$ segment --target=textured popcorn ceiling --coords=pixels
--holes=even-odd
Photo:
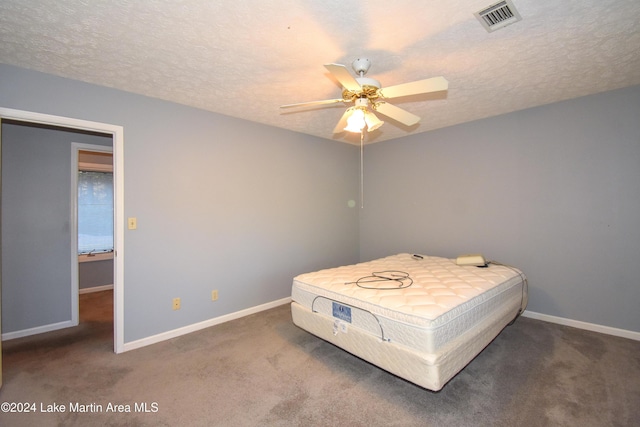
[[[373,62],[368,75],[386,86],[442,75],[449,81],[449,92],[393,99],[392,103],[423,118],[418,125],[409,128],[380,116],[387,123],[367,136],[367,142],[382,141],[592,93],[640,84],[640,0],[512,0],[523,20],[489,34],[472,14],[497,0],[457,0],[435,1],[413,0],[280,0],[260,1],[238,0],[55,0],[1,0],[0,5],[0,62],[167,100],[286,129],[350,143],[359,143],[358,135],[331,132],[347,106],[341,104],[283,113],[279,105],[341,97],[341,88],[322,65],[326,63],[342,63],[350,69],[352,60],[365,56]]]

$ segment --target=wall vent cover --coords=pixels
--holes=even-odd
[[[485,29],[489,32],[491,32],[509,25],[522,19],[520,15],[511,1],[512,0],[506,0],[494,4],[479,11],[474,14]]]

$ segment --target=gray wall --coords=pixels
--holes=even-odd
[[[114,262],[113,259],[103,260],[78,263],[78,279],[79,289],[86,289],[114,284]]]
[[[640,120],[640,87],[633,87],[527,110],[365,147],[365,184],[366,202],[360,221],[361,260],[365,260],[397,252],[414,252],[452,257],[465,253],[484,253],[486,257],[523,268],[529,279],[530,288],[529,311],[640,332]]]
[[[125,215],[138,217],[138,230],[125,232],[125,343],[289,296],[292,277],[297,273],[400,252],[419,252],[453,257],[461,253],[481,252],[490,258],[521,267],[530,278],[531,294],[528,310],[640,332],[639,312],[635,306],[640,299],[640,235],[640,122],[640,87],[624,89],[510,114],[365,147],[365,208],[347,208],[348,199],[359,200],[358,148],[338,142],[329,141],[127,93],[0,64],[0,106],[121,125],[125,136]],[[182,310],[171,311],[171,298],[182,297]],[[211,304],[210,290],[219,289],[220,301]]]
[[[71,243],[72,235],[70,227],[71,213],[71,143],[76,142],[99,145],[111,145],[111,137],[90,135],[47,128],[26,126],[18,124],[2,123],[2,327],[4,333],[14,332],[71,320]]]
[[[348,200],[358,198],[358,149],[343,143],[328,141],[155,99],[0,64],[0,106],[10,108],[120,125],[124,128],[125,216],[138,218],[138,230],[125,231],[124,304],[124,342],[129,342],[290,296],[291,279],[299,272],[358,261],[358,208],[348,208]],[[174,297],[182,298],[182,310],[173,311],[171,302]],[[219,300],[214,303],[210,300],[213,288],[219,290]]]

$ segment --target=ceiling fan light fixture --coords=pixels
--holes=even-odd
[[[346,131],[356,133],[361,133],[363,128],[366,126],[365,115],[364,111],[360,108],[355,108],[351,115],[347,120],[347,126],[343,129]]]
[[[380,120],[376,115],[368,111],[366,111],[364,117],[367,126],[367,130],[370,132],[375,130],[382,126],[384,123],[384,121]]]

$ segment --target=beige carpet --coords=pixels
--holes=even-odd
[[[379,369],[293,326],[287,305],[120,355],[113,354],[110,292],[84,295],[80,327],[4,342],[4,385],[0,393],[0,402],[36,404],[34,413],[0,413],[1,426],[351,426],[633,426],[640,418],[640,342],[598,334],[524,318],[504,330],[478,357],[438,393],[427,391]],[[66,412],[42,412],[61,408]]]

